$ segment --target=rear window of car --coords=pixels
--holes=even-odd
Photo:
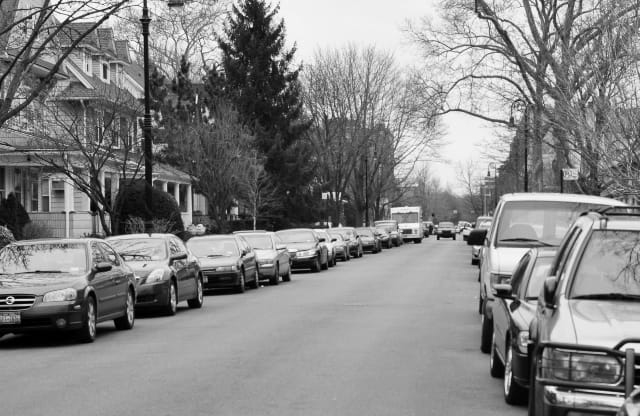
[[[449,228],[453,228],[454,226],[452,222],[440,222],[439,227],[442,228],[444,227]]]
[[[163,260],[168,257],[165,240],[160,238],[143,238],[139,239],[133,238],[118,238],[114,239],[107,239],[108,242],[125,261]]]
[[[187,241],[188,248],[198,257],[207,257],[211,258],[218,257],[228,257],[239,256],[239,251],[238,244],[234,238],[230,237],[228,238],[193,238]]]
[[[45,272],[49,272],[68,273],[73,274],[86,272],[88,267],[87,254],[87,250],[85,244],[75,243],[41,243],[37,244],[22,244],[6,246],[0,252],[0,273],[7,274]]]
[[[575,273],[570,292],[570,297],[579,297],[603,295],[621,293],[619,294],[640,295],[640,231],[604,230],[594,230],[589,238]]]
[[[276,234],[286,243],[311,242],[315,242],[315,236],[312,231],[298,230],[293,231],[280,231]]]
[[[260,250],[269,250],[273,249],[273,243],[269,235],[263,234],[264,235],[256,234],[244,234],[243,236],[252,248]]]

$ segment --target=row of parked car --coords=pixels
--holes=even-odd
[[[479,217],[466,241],[472,248],[471,263],[479,265],[479,312],[482,317],[480,347],[488,356],[490,376],[503,378],[504,401],[511,404],[528,404],[529,415],[543,416],[567,415],[640,415],[640,208],[627,206],[616,200],[594,196],[539,193],[505,194],[499,202],[492,217]]]
[[[130,234],[105,238],[29,240],[13,243],[0,250],[0,335],[36,331],[69,331],[81,342],[93,342],[96,337],[96,324],[113,320],[117,329],[127,330],[133,328],[137,309],[146,309],[166,315],[175,315],[179,302],[186,302],[190,308],[202,308],[205,290],[231,289],[242,294],[248,288],[257,288],[266,280],[272,285],[290,281],[293,269],[309,269],[314,273],[335,266],[338,260],[345,261],[363,256],[365,252],[379,253],[382,249],[392,247],[397,236],[387,232],[385,226],[357,228],[347,227],[324,229],[297,228],[278,231],[238,231],[231,234],[193,236],[185,241],[172,234]]]

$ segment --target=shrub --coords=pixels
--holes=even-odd
[[[30,222],[28,214],[13,192],[7,196],[7,198],[0,201],[0,223],[8,228],[17,239],[21,239],[23,227]]]
[[[5,246],[15,241],[15,239],[12,232],[6,227],[2,226],[0,226],[0,248]]]
[[[117,215],[121,219],[116,230],[118,234],[127,233],[127,226],[132,227],[138,230],[140,225],[137,221],[142,221],[142,231],[138,232],[144,232],[144,221],[140,220],[146,217],[145,189],[147,185],[145,181],[137,181],[131,185],[121,187],[117,195],[115,205],[118,209]],[[153,202],[152,211],[152,216],[154,224],[154,231],[159,232],[179,232],[184,230],[184,226],[182,220],[179,207],[173,196],[163,191],[153,188],[152,193]]]
[[[28,239],[49,238],[53,237],[53,231],[46,225],[41,223],[29,222],[23,227],[22,232],[21,239]]]

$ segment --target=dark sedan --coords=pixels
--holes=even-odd
[[[239,235],[210,235],[194,237],[187,241],[187,246],[199,259],[204,279],[204,289],[216,289],[233,288],[240,293],[244,293],[248,282],[255,289],[260,288],[256,254],[245,239]]]
[[[327,269],[329,261],[327,247],[322,245],[319,238],[312,229],[301,228],[297,229],[289,229],[277,231],[276,234],[287,246],[289,252],[292,257],[292,268],[309,268],[314,272],[318,272],[322,269]]]
[[[11,244],[0,250],[0,335],[36,331],[73,331],[81,342],[94,342],[96,335],[96,324],[113,319],[117,329],[130,329],[134,326],[136,287],[134,272],[113,249],[109,244],[97,239],[60,239],[49,240],[25,241]]]
[[[528,352],[529,340],[529,326],[535,314],[539,294],[556,252],[555,248],[533,248],[524,255],[514,270],[510,284],[497,285],[497,300],[493,310],[494,336],[491,349],[490,360],[490,372],[493,377],[504,377],[503,390],[505,401],[510,404],[523,404],[526,400],[530,365]]]
[[[451,222],[440,222],[436,232],[437,240],[440,240],[442,238],[451,238],[456,241],[456,232],[454,224]]]
[[[133,234],[111,237],[107,240],[135,272],[138,279],[138,286],[136,308],[149,308],[158,309],[166,315],[174,315],[177,311],[177,304],[186,300],[190,308],[200,308],[203,303],[203,280],[197,259],[187,249],[183,241],[173,234],[153,233],[155,234]]]
[[[379,253],[382,249],[381,241],[376,233],[374,228],[366,227],[360,227],[355,229],[360,237],[361,242],[363,251],[369,251],[373,253]]]

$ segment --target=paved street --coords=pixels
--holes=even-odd
[[[477,268],[470,265],[469,247],[462,241],[440,240],[431,237],[419,245],[410,244],[340,264],[323,273],[294,272],[293,282],[252,290],[242,295],[225,293],[207,296],[202,310],[190,310],[183,306],[176,317],[139,317],[132,332],[115,331],[112,323],[100,324],[97,342],[87,345],[35,337],[7,337],[0,339],[0,367],[4,381],[0,391],[1,415],[11,415],[243,415],[525,415],[527,409],[507,406],[501,397],[501,381],[489,378],[487,356],[479,352],[479,316],[477,312]]]

